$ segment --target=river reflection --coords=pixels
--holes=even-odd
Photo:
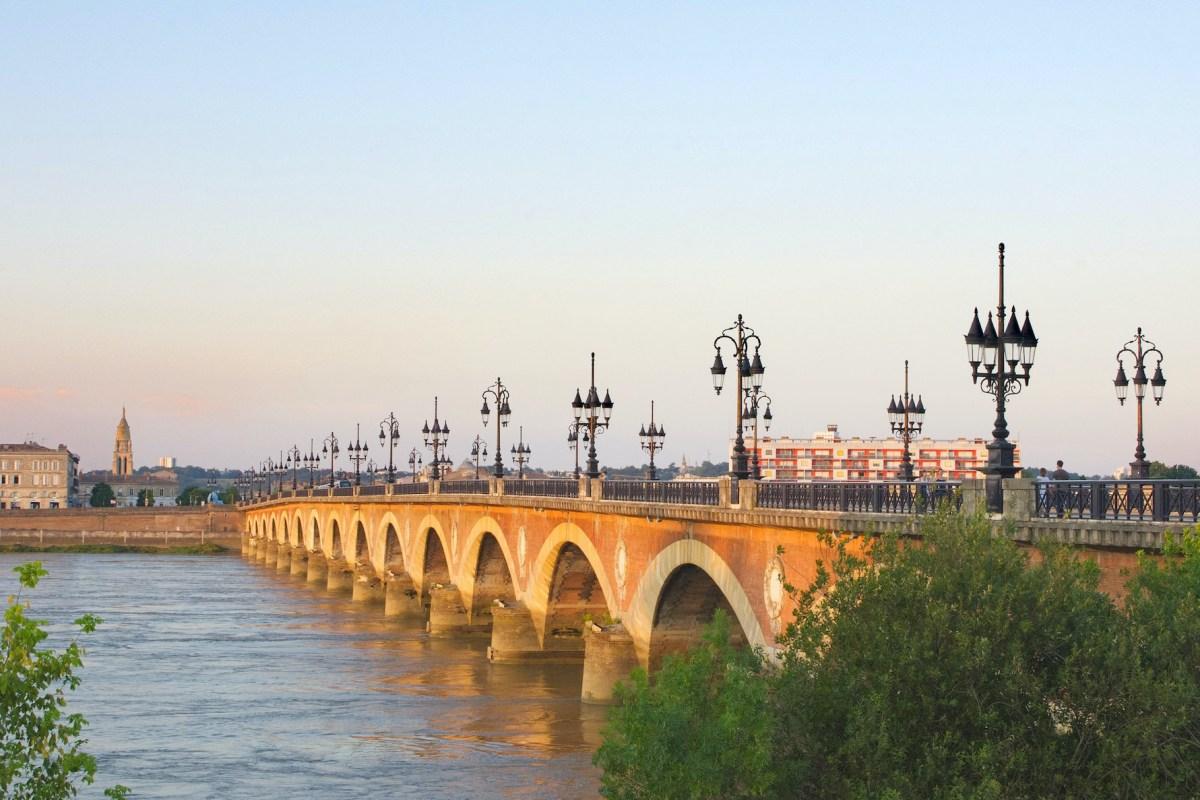
[[[100,785],[124,782],[145,798],[594,798],[599,778],[589,762],[605,719],[605,709],[580,704],[581,667],[557,665],[492,665],[487,660],[485,639],[438,639],[383,619],[380,606],[364,606],[235,557],[186,557],[143,555],[0,555],[0,587],[7,596],[16,585],[10,566],[37,557],[51,572],[32,596],[36,616],[53,621],[56,632],[67,633],[64,623],[86,610],[102,615],[105,624],[89,639],[83,685],[70,702],[90,719],[88,749],[100,759]]]

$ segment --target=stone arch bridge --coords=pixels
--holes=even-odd
[[[769,649],[793,610],[783,583],[805,586],[815,576],[817,561],[832,556],[817,531],[915,531],[916,513],[758,508],[753,485],[745,485],[737,498],[727,480],[713,483],[711,496],[693,490],[662,502],[622,498],[634,494],[584,480],[521,483],[521,491],[540,490],[542,495],[504,493],[504,481],[463,482],[464,486],[416,484],[357,489],[305,490],[273,496],[244,506],[243,554],[327,588],[351,592],[356,600],[381,603],[384,614],[425,624],[430,634],[490,636],[489,657],[496,661],[559,660],[584,662],[583,699],[601,702],[611,699],[613,685],[637,665],[653,670],[666,654],[693,645],[717,608],[727,611],[742,642]],[[1114,579],[1138,547],[1154,546],[1156,534],[1145,526],[1100,522],[1070,530],[1058,520],[1042,522],[1059,529],[1059,538],[1095,545],[1089,552]]]

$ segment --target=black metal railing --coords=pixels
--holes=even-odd
[[[719,504],[719,483],[715,481],[632,481],[615,480],[604,482],[602,497],[605,500],[715,506]]]
[[[756,507],[773,509],[891,513],[930,513],[944,502],[948,502],[958,507],[962,503],[956,482],[860,482],[856,481],[812,482],[764,481],[757,485]]]
[[[376,485],[361,486],[359,492],[359,496],[374,496],[385,495],[387,487],[386,484],[374,484]]]
[[[481,479],[479,480],[470,479],[466,480],[461,480],[443,481],[439,487],[439,492],[443,494],[479,494],[486,495],[490,493],[489,481]]]
[[[331,496],[336,497],[342,497],[353,496],[354,492],[353,487],[336,487],[331,491]]]
[[[1200,522],[1200,480],[1110,480],[1053,481],[1035,482],[1035,516],[1043,518],[1129,520],[1170,522]]]
[[[505,480],[504,491],[506,495],[523,496],[536,496],[570,498],[577,498],[579,493],[579,481],[575,479],[517,479],[515,480]]]
[[[398,495],[425,494],[429,493],[429,485],[426,481],[418,482],[398,483],[393,486],[392,495]]]

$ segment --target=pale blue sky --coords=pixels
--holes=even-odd
[[[1063,457],[1073,469],[1108,472],[1132,458],[1134,414],[1112,397],[1113,354],[1141,323],[1166,351],[1167,400],[1146,414],[1151,458],[1200,463],[1196,264],[1200,245],[1200,6],[1193,4],[836,4],[337,4],[0,3],[0,264],[6,343],[0,390],[0,438],[68,442],[91,468],[107,465],[121,403],[128,404],[139,464],[169,453],[186,462],[243,467],[331,428],[346,439],[357,419],[373,434],[389,409],[404,418],[404,453],[440,393],[452,428],[452,455],[462,458],[478,430],[479,391],[499,373],[512,385],[514,411],[541,466],[565,466],[568,404],[594,350],[617,407],[600,455],[607,464],[640,461],[636,433],[654,398],[669,434],[666,460],[724,457],[733,401],[710,390],[711,339],[741,311],[761,331],[778,432],[805,435],[836,421],[846,434],[883,435],[886,404],[909,357],[934,436],[988,435],[989,401],[970,383],[962,340],[973,305],[995,305],[995,243],[1008,243],[1010,302],[1031,310],[1042,344],[1032,386],[1013,403],[1009,420],[1031,464]]]

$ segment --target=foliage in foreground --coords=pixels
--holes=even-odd
[[[893,798],[1163,798],[1200,796],[1200,532],[1190,531],[1171,543],[1164,559],[1142,557],[1121,607],[1100,591],[1097,566],[1063,548],[1044,548],[1034,557],[993,533],[987,520],[944,511],[923,522],[919,546],[886,536],[874,542],[866,559],[831,537],[838,555],[796,599],[796,617],[779,641],[783,656],[776,664],[727,646],[728,621],[714,622],[700,648],[667,663],[651,684],[639,673],[622,692],[595,762],[604,769],[603,794],[610,798]]]
[[[78,783],[92,784],[97,767],[94,758],[82,751],[84,719],[80,714],[66,714],[66,693],[79,687],[83,650],[76,639],[60,652],[41,646],[47,636],[42,622],[26,616],[28,606],[19,593],[9,598],[0,635],[0,797],[16,800],[60,800],[77,796]],[[15,567],[22,590],[32,590],[47,573],[37,561]],[[84,634],[93,632],[101,619],[87,613],[74,622]],[[121,785],[105,790],[107,798],[125,798],[129,790]]]

